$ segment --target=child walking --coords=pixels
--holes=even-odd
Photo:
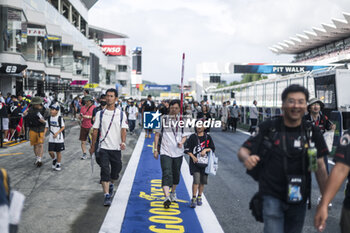
[[[195,127],[195,133],[190,136],[186,144],[185,151],[190,157],[190,164],[189,162],[190,173],[193,177],[193,182],[192,189],[193,195],[190,206],[191,208],[195,208],[197,205],[200,206],[202,205],[202,194],[204,189],[204,185],[207,185],[208,174],[205,173],[205,169],[208,164],[204,162],[207,161],[207,152],[215,151],[215,146],[213,141],[210,135],[205,132],[205,128],[203,125],[204,121],[201,119],[196,122],[202,122],[195,125],[200,127]]]
[[[53,159],[52,164],[52,169],[59,171],[61,170],[61,161],[62,157],[61,152],[65,149],[64,142],[64,138],[63,131],[65,128],[64,120],[61,116],[57,116],[60,109],[58,103],[56,103],[50,106],[50,116],[47,121],[46,123],[45,134],[47,130],[48,132],[49,130],[49,143],[48,150],[51,157]]]

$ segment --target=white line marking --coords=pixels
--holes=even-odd
[[[240,129],[238,129],[236,130],[242,133],[250,136],[251,134],[248,132],[244,131]]]
[[[224,233],[223,229],[222,228],[210,206],[204,194],[202,194],[203,205],[194,209],[196,213],[203,230],[204,233]],[[193,179],[189,172],[189,169],[187,161],[184,158],[184,162],[182,163],[181,172],[185,184],[190,197],[192,196],[192,187]],[[188,208],[190,208],[188,203]]]
[[[140,135],[136,145],[123,176],[121,181],[116,192],[111,206],[110,206],[106,216],[102,225],[99,232],[102,233],[115,233],[120,232],[123,222],[129,198],[133,184],[134,179],[142,151],[145,139],[145,132],[142,132]]]

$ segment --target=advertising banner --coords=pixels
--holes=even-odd
[[[46,30],[42,28],[28,28],[27,31],[27,36],[32,36],[45,37],[46,35]]]
[[[297,73],[315,70],[326,68],[331,66],[318,66],[298,65],[234,65],[233,73],[249,73],[270,74],[288,74]]]
[[[82,86],[86,85],[88,82],[88,80],[73,80],[70,85],[73,86],[81,85]]]
[[[171,86],[169,85],[154,85],[149,84],[145,85],[145,90],[154,91],[152,90],[159,91],[163,91],[167,92],[171,91]]]
[[[102,51],[103,51],[105,55],[114,56],[125,56],[126,54],[126,46],[124,45],[103,45],[102,47]]]

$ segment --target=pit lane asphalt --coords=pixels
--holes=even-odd
[[[25,205],[22,214],[22,218],[19,227],[19,233],[39,233],[43,232],[47,233],[55,232],[59,233],[68,232],[98,232],[106,214],[108,209],[103,206],[103,195],[101,186],[99,183],[100,171],[99,167],[95,162],[94,169],[94,174],[91,175],[90,159],[84,160],[79,159],[82,153],[79,139],[79,127],[76,121],[66,120],[66,132],[65,145],[66,149],[62,154],[62,171],[53,171],[51,167],[51,159],[47,151],[48,136],[45,140],[43,166],[37,169],[33,164],[35,160],[33,149],[28,142],[12,147],[4,149],[0,149],[0,154],[22,153],[24,154],[11,155],[0,157],[0,166],[8,170],[11,181],[11,187],[21,192],[26,196]],[[138,136],[134,136],[127,135],[127,149],[122,152],[123,169],[121,174],[123,174],[137,140]]]
[[[40,168],[36,168],[33,164],[35,159],[32,147],[27,143],[4,149],[0,149],[0,153],[24,153],[20,155],[12,155],[0,157],[0,166],[6,168],[9,172],[12,188],[25,194],[26,200],[21,222],[19,232],[37,233],[46,232],[98,232],[108,209],[103,206],[103,198],[101,188],[99,184],[99,167],[95,164],[95,175],[91,176],[90,160],[80,160],[81,151],[78,139],[79,129],[76,122],[65,121],[67,125],[66,136],[66,149],[63,153],[62,171],[58,172],[51,169],[51,160],[47,152],[47,141],[44,146],[44,165]],[[216,146],[216,153],[219,157],[219,169],[216,177],[209,177],[209,182],[204,191],[206,196],[224,231],[228,233],[243,232],[262,232],[263,225],[255,221],[248,208],[250,199],[257,190],[257,184],[246,174],[243,166],[238,160],[236,155],[239,147],[248,136],[242,132],[233,133],[212,129],[211,134]],[[337,195],[333,202],[333,206],[330,210],[325,232],[340,232],[338,226],[343,198],[343,187]],[[316,232],[313,226],[313,217],[315,212],[317,198],[319,194],[318,187],[315,179],[313,179],[312,202],[312,209],[307,211],[303,233]],[[123,173],[138,137],[138,135],[128,136],[127,141],[128,148],[123,154]]]

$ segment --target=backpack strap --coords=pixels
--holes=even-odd
[[[123,116],[124,115],[122,110],[120,110],[120,128],[122,126]]]
[[[3,183],[7,197],[9,198],[10,191],[9,190],[8,177],[7,172],[4,168],[0,168],[1,174],[2,172],[3,179]]]

